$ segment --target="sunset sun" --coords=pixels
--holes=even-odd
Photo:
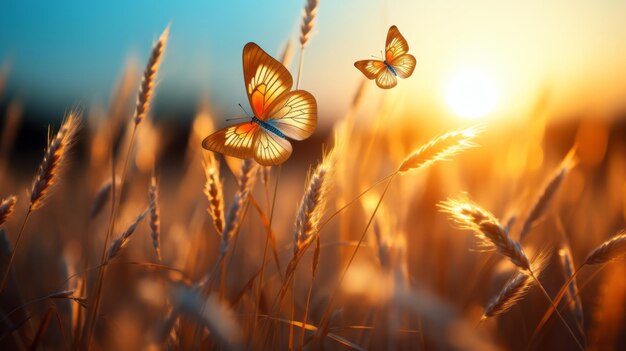
[[[479,70],[467,70],[458,72],[450,77],[445,86],[445,99],[448,107],[458,116],[465,119],[477,119],[486,117],[496,106],[499,98],[496,84],[493,78],[487,72]]]

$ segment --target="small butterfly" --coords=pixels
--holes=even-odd
[[[354,63],[355,67],[361,71],[368,79],[375,79],[378,86],[383,89],[390,89],[397,85],[397,77],[406,78],[412,75],[416,65],[416,58],[408,53],[409,47],[407,42],[395,25],[390,27],[387,35],[384,60],[362,60]]]
[[[220,130],[206,137],[202,143],[204,149],[243,159],[252,158],[258,163],[265,166],[279,165],[286,161],[292,153],[292,147],[287,138],[298,140],[304,140],[314,133],[317,123],[317,106],[315,98],[309,92],[302,90],[291,91],[293,80],[291,74],[284,66],[261,49],[257,44],[250,42],[243,47],[243,67],[245,87],[253,114],[249,122],[240,123]]]

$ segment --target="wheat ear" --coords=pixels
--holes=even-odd
[[[0,202],[0,226],[5,223],[8,218],[14,210],[17,198],[14,196],[9,196],[9,197],[5,199]]]
[[[575,153],[575,148],[573,148],[564,159],[559,167],[558,171],[551,177],[534,203],[523,225],[520,234],[519,239],[521,242],[525,238],[532,228],[534,224],[538,221],[548,208],[569,171],[575,166],[577,162],[574,157]]]
[[[584,265],[593,265],[605,263],[618,258],[625,254],[626,254],[626,230],[622,230],[617,234],[610,239],[604,242],[589,253],[583,264]]]
[[[457,153],[476,146],[472,140],[482,131],[482,127],[478,126],[460,130],[449,132],[432,139],[404,159],[398,170],[400,173],[426,166],[434,161],[446,160]]]
[[[159,197],[157,179],[155,175],[152,175],[151,180],[149,187],[149,199],[150,221],[151,236],[153,245],[158,261],[162,262],[160,239],[160,222]]]
[[[499,253],[509,258],[511,262],[521,269],[530,272],[530,262],[519,243],[511,238],[508,233],[495,217],[495,216],[475,203],[465,197],[452,198],[439,204],[439,208],[450,215],[450,219],[458,224],[461,228],[473,231],[481,247],[488,249],[494,249]]]
[[[505,285],[498,295],[491,300],[485,308],[481,321],[483,321],[488,318],[503,314],[525,297],[525,296],[535,281],[531,276],[520,271],[517,271],[513,277]],[[538,278],[546,266],[548,255],[543,254],[537,257],[532,264],[532,269]]]
[[[297,214],[294,227],[294,255],[307,246],[318,231],[318,227],[325,210],[330,183],[330,175],[332,155],[327,155],[319,164],[308,178],[305,192],[300,204]]]
[[[299,62],[297,74],[296,89],[299,89],[300,80],[304,57],[304,49],[310,40],[312,35],[318,8],[318,0],[307,0],[305,5],[304,12],[302,20],[300,35],[300,43],[301,45]]]
[[[79,127],[79,115],[75,112],[71,112],[66,119],[57,133],[54,139],[50,141],[47,149],[37,171],[32,187],[30,198],[29,210],[35,210],[41,207],[49,194],[57,182],[59,171],[65,161],[68,150],[75,140]]]
[[[206,177],[206,181],[204,189],[204,192],[209,202],[208,212],[212,219],[216,230],[221,235],[224,229],[224,209],[223,186],[222,180],[220,179],[219,164],[213,155],[210,152],[204,162],[204,169]]]
[[[107,258],[105,263],[107,263],[114,259],[119,255],[121,251],[128,243],[132,235],[135,231],[139,223],[145,218],[149,211],[150,210],[146,210],[135,218],[122,234],[112,243],[108,251]]]
[[[90,218],[94,218],[100,213],[111,196],[112,183],[111,178],[102,184],[98,189],[94,197],[90,211]]]
[[[153,47],[142,78],[136,105],[134,120],[136,125],[140,123],[145,117],[149,109],[154,91],[154,88],[157,74],[168,39],[170,27],[168,25]]]

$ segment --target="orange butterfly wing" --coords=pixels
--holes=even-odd
[[[354,63],[355,67],[361,71],[369,80],[374,79],[383,71],[387,69],[386,65],[382,61],[378,60],[362,60]]]
[[[388,63],[390,63],[400,56],[408,53],[409,46],[405,38],[401,34],[397,27],[394,25],[389,28],[386,41],[385,50],[385,58]]]
[[[403,54],[391,61],[390,64],[394,69],[397,75],[402,78],[406,78],[411,76],[416,66],[416,60],[414,56],[410,54]]]
[[[254,158],[256,162],[264,166],[273,166],[282,164],[289,158],[292,152],[292,147],[289,141],[271,132],[262,129],[255,141],[254,152]]]
[[[309,92],[302,90],[296,90],[282,95],[269,109],[267,122],[275,127],[286,136],[292,139],[299,140],[303,140],[309,137],[314,133],[317,123],[317,106],[315,98]]]
[[[243,53],[243,61],[244,81],[246,90],[254,115],[261,120],[266,120],[269,107],[285,92],[290,90],[293,82],[291,75],[287,69],[279,62],[270,56],[255,43],[250,42],[244,46]]]
[[[248,122],[244,122],[220,130],[206,137],[202,143],[203,148],[226,155],[244,159],[247,158],[252,158],[256,155],[254,148],[262,131],[259,125]]]
[[[376,78],[376,83],[380,88],[385,89],[389,89],[395,87],[397,84],[397,79],[395,75],[388,69],[386,69],[380,73]]]

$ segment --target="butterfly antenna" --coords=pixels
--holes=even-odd
[[[252,117],[243,107],[240,103],[238,104],[239,106],[246,115],[250,118],[252,118]]]
[[[226,121],[232,121],[243,120],[247,120],[251,117],[236,117],[234,118],[230,118],[224,120]]]

